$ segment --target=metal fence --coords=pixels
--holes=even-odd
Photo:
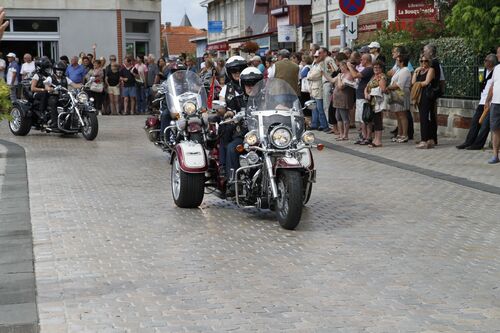
[[[442,65],[445,77],[446,85],[446,89],[443,97],[449,98],[472,99],[479,99],[480,95],[480,77],[483,73],[482,61],[477,60],[470,64],[456,63],[449,61],[443,60]]]

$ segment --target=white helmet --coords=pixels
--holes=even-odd
[[[247,67],[241,72],[240,77],[241,87],[247,86],[253,86],[263,79],[263,75],[259,69],[255,67]]]
[[[247,67],[247,63],[245,59],[243,57],[239,56],[235,56],[231,57],[227,60],[225,66],[227,74],[231,74],[235,72],[241,72]]]

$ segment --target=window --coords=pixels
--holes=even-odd
[[[225,6],[226,8],[226,21],[227,27],[231,27],[232,25],[232,9],[233,3],[229,1],[227,1]]]
[[[149,33],[149,23],[148,21],[144,21],[126,20],[126,25],[125,29],[127,33]]]
[[[315,43],[321,45],[323,44],[323,32],[321,31],[319,31],[315,33]]]
[[[58,23],[56,19],[51,20],[49,19],[13,19],[12,22],[13,24],[12,31],[17,32],[58,32]]]

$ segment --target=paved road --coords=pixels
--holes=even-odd
[[[9,136],[4,124],[0,126],[0,136],[24,146],[27,157],[39,316],[42,333],[73,332],[278,332],[500,332],[500,196],[333,150],[315,153],[318,170],[318,183],[297,231],[287,231],[280,228],[270,213],[253,209],[238,209],[213,196],[207,196],[200,210],[184,210],[174,207],[169,188],[169,167],[161,151],[149,144],[141,128],[144,118],[137,117],[100,117],[101,132],[95,142],[87,142],[81,138],[63,138],[33,133],[23,139]]]

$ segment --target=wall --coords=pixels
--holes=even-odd
[[[161,12],[161,0],[2,0],[1,5],[8,9],[14,8],[21,9],[85,9],[114,10],[118,9],[127,10],[150,11],[154,11]]]
[[[459,138],[465,138],[471,125],[471,120],[478,104],[478,100],[470,100],[452,99],[440,98],[437,102],[437,111],[438,135],[443,136]],[[384,112],[384,124],[391,126],[396,126],[396,118],[394,113],[388,112]],[[412,107],[412,111],[415,124],[415,129],[419,129],[419,115],[417,110]]]

